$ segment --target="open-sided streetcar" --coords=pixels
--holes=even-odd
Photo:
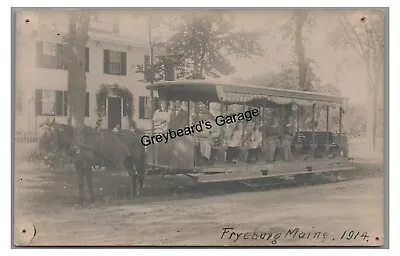
[[[167,81],[148,85],[146,89],[158,94],[158,102],[178,102],[178,109],[164,109],[168,123],[158,130],[159,119],[154,119],[152,130],[142,137],[142,144],[146,146],[148,157],[149,174],[163,173],[168,174],[185,174],[202,183],[253,179],[278,176],[354,169],[348,157],[348,140],[342,129],[342,115],[347,98],[311,92],[279,89],[253,85],[225,83],[203,80],[182,80],[180,81]],[[324,130],[316,130],[316,109],[323,111],[326,116]],[[339,117],[336,123],[330,124],[329,113],[338,111]],[[211,114],[210,104],[218,107],[218,114]],[[158,112],[155,97],[152,97],[153,112]]]

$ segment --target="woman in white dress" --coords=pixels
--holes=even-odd
[[[156,110],[153,116],[154,126],[154,135],[159,134],[167,132],[169,128],[169,124],[171,117],[171,111],[167,109],[167,102],[161,99],[160,104],[160,109]],[[155,153],[157,161],[158,164],[169,165],[170,161],[170,155],[169,153],[170,149],[168,144],[162,143],[159,143],[155,144]]]
[[[167,102],[163,100],[161,101],[160,102],[160,109],[156,110],[153,116],[154,126],[154,132],[156,133],[160,133],[167,132],[168,130],[168,125],[170,121],[171,117],[171,111],[167,109]]]

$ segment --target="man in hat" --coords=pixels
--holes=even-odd
[[[274,162],[275,160],[276,150],[278,146],[280,143],[279,135],[278,126],[275,122],[274,124],[270,126],[266,126],[266,139],[265,139],[267,147],[267,158],[266,156],[267,162]]]
[[[185,103],[186,102],[176,101],[175,104],[175,108],[172,112],[171,114],[170,127],[168,127],[172,130],[182,129],[189,124],[189,122],[188,118],[189,118],[188,114],[188,110]]]
[[[282,139],[282,147],[284,159],[286,161],[288,161],[292,159],[292,155],[291,148],[292,143],[295,136],[295,131],[290,121],[289,122],[285,127]]]

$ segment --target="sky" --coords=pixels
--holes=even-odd
[[[316,10],[309,13],[311,18],[315,23],[310,32],[305,26],[304,39],[304,44],[306,48],[306,55],[316,61],[318,67],[315,71],[317,76],[321,79],[323,83],[330,83],[336,85],[341,91],[343,96],[348,97],[351,102],[357,104],[365,104],[367,93],[367,84],[365,68],[363,62],[353,49],[342,49],[336,50],[332,47],[331,38],[332,31],[338,26],[338,16],[344,11],[326,11]],[[254,57],[250,59],[235,59],[235,57],[230,57],[231,63],[235,66],[237,71],[228,79],[235,78],[245,79],[273,71],[278,72],[281,64],[287,63],[293,60],[293,52],[294,40],[289,38],[285,39],[281,38],[285,30],[281,28],[291,17],[293,11],[273,10],[238,10],[231,11],[231,16],[237,30],[248,30],[257,31],[263,34],[260,42],[266,52],[265,56],[261,57]],[[177,13],[172,11],[168,13],[161,11],[154,15],[154,17],[161,16],[167,23],[175,25],[180,24],[177,20],[173,18]],[[161,25],[153,29],[153,36],[160,38],[168,38],[170,31],[167,25]],[[355,12],[351,17],[351,23],[359,22],[363,14]]]
[[[352,103],[364,103],[367,95],[366,86],[366,75],[364,64],[354,50],[350,49],[343,49],[335,50],[330,44],[330,34],[337,25],[337,13],[330,11],[311,12],[312,19],[315,19],[315,23],[310,32],[304,32],[304,43],[306,50],[306,55],[316,61],[318,67],[315,71],[316,75],[321,79],[323,83],[331,83],[339,87],[343,95],[348,98]],[[266,48],[266,56],[249,60],[232,60],[237,69],[235,76],[244,78],[259,75],[271,71],[275,71],[279,72],[279,65],[293,60],[293,52],[294,40],[282,38],[283,31],[282,26],[290,19],[291,13],[287,11],[285,12],[267,11],[269,12],[261,11],[257,13],[250,13],[239,15],[241,21],[246,20],[248,22],[241,22],[242,26],[246,26],[246,29],[258,29],[263,28],[270,32],[264,36],[262,43]]]
[[[365,66],[354,50],[350,49],[343,49],[336,50],[332,47],[331,38],[332,31],[338,27],[338,16],[346,11],[311,10],[309,14],[310,20],[314,21],[314,25],[310,31],[306,25],[304,29],[304,42],[307,57],[314,59],[318,66],[314,73],[324,82],[336,85],[341,91],[343,96],[348,97],[351,102],[362,104],[366,103],[367,89],[367,75],[365,71]],[[262,35],[261,44],[267,53],[262,57],[254,57],[250,59],[236,59],[230,55],[231,62],[236,68],[237,72],[231,75],[228,79],[238,78],[243,79],[249,78],[274,71],[279,72],[280,65],[293,61],[293,51],[294,41],[290,38],[282,39],[285,30],[281,27],[289,21],[293,14],[293,10],[274,10],[250,9],[248,10],[233,10],[229,12],[236,30],[249,30],[258,32]],[[155,25],[152,29],[152,36],[155,41],[165,40],[171,36],[173,32],[171,28],[179,25],[182,21],[178,17],[185,15],[190,18],[194,12],[182,9],[180,11],[163,9],[151,12]],[[102,12],[107,15],[116,15],[133,17],[134,19],[122,24],[122,31],[133,33],[137,40],[145,44],[148,42],[148,28],[149,12],[141,10],[118,11],[118,13],[107,11]],[[351,24],[358,24],[364,13],[352,11]]]

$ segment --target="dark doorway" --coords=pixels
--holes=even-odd
[[[111,130],[118,124],[119,124],[121,128],[121,98],[119,97],[108,97],[108,129]]]

